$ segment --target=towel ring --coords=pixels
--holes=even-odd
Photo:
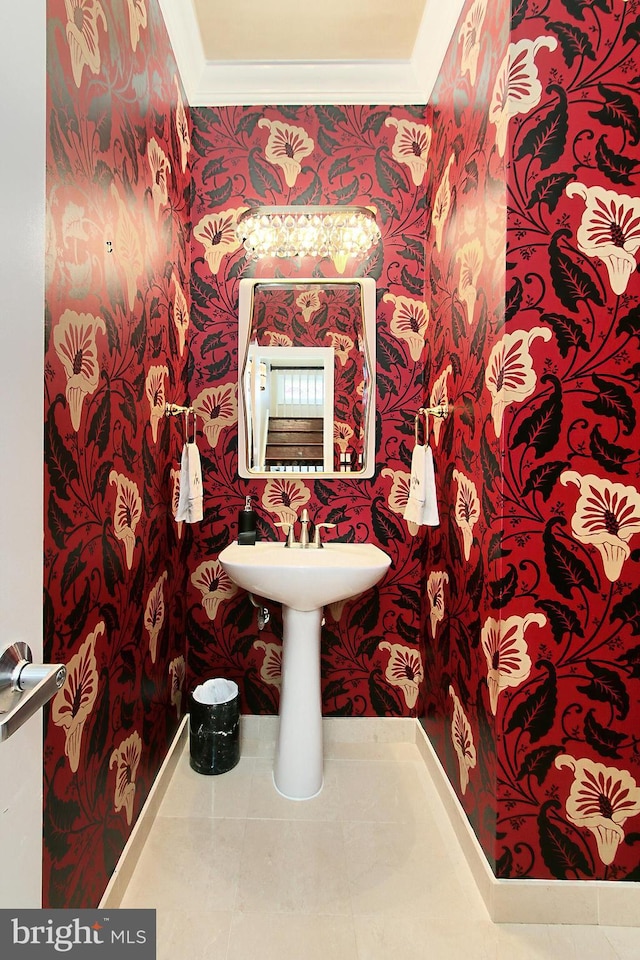
[[[421,413],[424,413],[425,418],[424,423],[424,444],[428,444],[429,432],[428,411],[421,409],[415,414],[414,421],[414,432],[415,444],[419,446],[419,425]]]
[[[437,417],[440,419],[446,419],[453,409],[446,403],[442,403],[438,405],[430,407],[420,407],[415,415],[414,422],[414,433],[416,445],[419,441],[418,434],[418,424],[421,413],[425,415],[425,432],[424,443],[428,445],[430,431],[429,428],[429,416]]]
[[[185,443],[195,443],[197,435],[197,420],[195,411],[191,408],[189,408],[184,411],[185,425],[184,423],[185,433]],[[190,440],[189,433],[189,418],[190,414],[193,414],[193,436]]]

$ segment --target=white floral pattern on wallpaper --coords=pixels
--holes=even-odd
[[[515,43],[511,43],[499,70],[494,87],[489,112],[489,119],[496,127],[496,146],[501,157],[505,155],[508,128],[510,119],[516,115],[528,113],[538,106],[542,93],[542,88],[535,59],[539,51],[543,49],[554,51],[558,44],[554,36],[541,36],[533,40],[525,38]]]
[[[632,272],[637,268],[636,253],[640,245],[640,199],[598,186],[588,187],[578,181],[567,185],[565,191],[568,197],[580,197],[585,203],[585,208],[577,234],[577,241],[580,250],[589,257],[601,260],[605,263],[612,292],[618,295],[625,294]]]
[[[132,49],[135,53],[140,39],[141,30],[147,28],[147,12],[145,0],[126,0],[127,4],[129,19],[130,37]]]
[[[105,334],[106,328],[103,320],[88,313],[81,313],[68,309],[64,311],[54,329],[53,336],[54,347],[65,372],[67,382],[65,391],[70,413],[72,426],[75,431],[79,430],[85,396],[94,394],[98,386],[100,375],[99,356],[96,342],[98,333]]]
[[[175,120],[176,128],[180,149],[180,158],[182,173],[186,171],[189,152],[191,151],[191,138],[188,118],[181,92],[180,85],[177,75],[174,80],[176,89],[176,96],[177,98]]]
[[[453,701],[453,712],[451,722],[451,739],[458,761],[460,789],[464,796],[469,783],[470,773],[476,766],[477,757],[472,730],[459,698],[452,686],[449,686],[449,694]]]
[[[345,366],[354,347],[354,342],[352,338],[344,334],[333,331],[327,331],[326,335],[330,345],[334,349],[335,356],[342,366]]]
[[[457,492],[455,500],[455,521],[462,533],[465,560],[469,562],[473,540],[473,529],[480,518],[480,503],[475,482],[461,471],[454,469],[453,478],[457,483]]]
[[[586,828],[594,834],[600,859],[607,866],[614,861],[618,848],[625,836],[623,826],[627,819],[640,815],[640,789],[635,780],[627,771],[585,758],[575,758],[567,753],[556,757],[555,764],[558,769],[567,767],[575,774],[566,802],[567,818],[577,826]]]
[[[190,578],[192,583],[201,592],[201,603],[211,621],[215,620],[220,604],[234,596],[238,591],[236,584],[232,581],[217,558],[216,560],[206,560],[200,563]]]
[[[245,211],[245,207],[205,214],[194,227],[193,234],[194,238],[203,246],[205,259],[212,274],[217,275],[224,257],[233,253],[239,249],[241,245],[236,233],[237,220],[240,214]]]
[[[124,808],[128,825],[132,823],[136,788],[136,776],[142,753],[142,740],[138,732],[134,730],[112,753],[109,763],[109,769],[115,768],[114,808],[117,813]]]
[[[342,453],[346,453],[354,434],[354,429],[348,424],[334,419],[333,430],[333,437],[334,443]]]
[[[149,649],[152,662],[156,662],[158,638],[165,621],[165,610],[164,585],[168,578],[168,572],[164,571],[150,591],[145,608],[144,624],[149,634]]]
[[[390,326],[391,332],[397,337],[407,342],[413,360],[417,361],[422,357],[429,320],[429,312],[425,302],[405,296],[385,293],[382,300],[393,304],[393,313]]]
[[[178,334],[178,341],[179,353],[182,358],[184,354],[187,333],[190,321],[188,303],[177,275],[174,270],[173,276],[175,289],[173,318]]]
[[[96,0],[65,0],[65,5],[67,17],[66,34],[69,49],[74,80],[78,89],[81,85],[83,73],[85,66],[95,75],[99,73],[101,64],[100,47],[100,36],[99,25],[107,32],[107,24],[104,10],[101,3]]]
[[[484,258],[484,249],[479,240],[475,239],[463,245],[457,253],[456,258],[460,265],[460,272],[458,290],[461,300],[466,304],[467,320],[470,326],[473,324],[475,307],[477,295],[477,283],[482,270]]]
[[[293,341],[291,337],[284,333],[274,330],[265,330],[265,335],[267,339],[267,344],[269,347],[274,346],[279,346],[288,347],[293,346]]]
[[[116,486],[116,496],[113,514],[113,525],[115,536],[122,541],[125,547],[126,564],[128,569],[132,569],[134,548],[136,544],[136,529],[142,517],[142,502],[137,483],[133,480],[114,470],[109,474],[109,483]]]
[[[618,580],[621,575],[624,563],[630,555],[629,541],[633,535],[640,532],[640,495],[634,486],[621,484],[592,474],[582,476],[575,471],[564,471],[560,478],[562,484],[575,484],[580,492],[572,519],[571,526],[573,536],[582,543],[596,547],[600,552],[605,574],[611,582]]]
[[[304,321],[308,324],[313,315],[321,308],[322,303],[319,291],[316,289],[301,292],[296,299],[296,305],[300,308]]]
[[[165,380],[169,375],[168,367],[164,365],[154,365],[149,368],[145,384],[145,393],[150,406],[149,420],[152,432],[153,443],[157,443],[158,425],[165,418],[166,414]]]
[[[258,127],[265,127],[270,131],[265,148],[265,156],[268,162],[279,167],[283,170],[287,186],[294,187],[301,169],[301,161],[312,153],[314,148],[314,142],[308,135],[304,128],[279,121],[272,121],[263,117],[258,122]]]
[[[449,583],[449,576],[447,572],[435,570],[430,572],[427,581],[427,595],[429,600],[430,610],[430,620],[432,640],[436,640],[437,625],[443,621],[445,614],[445,585]]]
[[[155,219],[159,220],[160,209],[168,203],[169,179],[171,172],[171,164],[165,152],[155,139],[151,138],[147,145],[147,157],[151,178],[151,189]]]
[[[455,161],[455,154],[451,153],[435,195],[431,216],[431,220],[435,230],[435,247],[440,252],[443,248],[443,235],[447,222],[452,201],[451,184],[450,179],[451,169]]]
[[[273,642],[267,642],[260,640],[256,640],[253,645],[255,649],[264,651],[264,657],[260,669],[260,675],[265,682],[280,689],[281,683],[282,657],[282,644]]]
[[[207,388],[197,395],[192,404],[195,414],[201,419],[203,432],[210,447],[215,448],[218,443],[222,431],[237,424],[237,397],[235,384],[224,384],[218,387]]]
[[[541,628],[546,624],[547,618],[542,614],[529,614],[523,617],[516,615],[503,619],[488,617],[483,626],[481,634],[481,644],[487,663],[487,679],[492,713],[496,716],[499,694],[508,687],[517,687],[529,678],[532,666],[525,634],[528,627],[532,624],[537,624]]]
[[[278,517],[278,523],[287,526],[295,522],[301,509],[308,504],[311,498],[311,492],[308,486],[301,480],[290,478],[285,476],[267,480],[262,497],[262,506],[268,511]]]
[[[538,337],[547,342],[552,338],[552,331],[547,327],[535,327],[530,330],[516,330],[503,336],[492,348],[487,365],[485,376],[485,384],[492,398],[491,412],[496,436],[501,437],[504,409],[513,402],[521,403],[536,390],[537,377],[530,351],[530,346]]]
[[[458,34],[458,43],[462,45],[460,63],[461,71],[468,74],[471,85],[475,85],[479,58],[481,50],[482,38],[482,30],[486,13],[488,0],[475,0],[464,18]]]
[[[382,650],[387,650],[390,654],[385,673],[387,680],[391,685],[399,687],[402,691],[408,708],[412,709],[415,705],[420,691],[420,685],[424,678],[424,671],[419,649],[405,645],[384,641],[378,646]]]
[[[413,182],[416,186],[421,185],[427,171],[427,166],[432,137],[432,128],[427,124],[421,124],[410,120],[387,117],[384,125],[395,127],[397,131],[392,148],[392,155],[395,160],[408,166],[410,170]]]
[[[411,473],[406,471],[397,471],[386,467],[381,470],[381,477],[391,479],[391,486],[387,498],[387,504],[392,512],[404,518],[404,513],[409,497]],[[410,520],[406,521],[408,531],[411,536],[415,536],[420,529],[419,525]]]
[[[95,649],[96,642],[105,634],[105,623],[101,620],[66,665],[67,674],[64,684],[56,694],[52,702],[52,721],[65,730],[65,753],[68,758],[71,771],[76,772],[79,768],[83,730],[96,701],[98,689],[98,676]]]

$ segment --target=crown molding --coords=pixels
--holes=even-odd
[[[304,104],[422,104],[428,101],[466,0],[451,0],[447,3],[428,0],[418,32],[411,59],[394,61],[239,62],[233,61],[215,63],[206,61],[192,0],[159,0],[189,104],[193,106],[217,106],[271,104],[283,105]]]

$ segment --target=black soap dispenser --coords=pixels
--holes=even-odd
[[[238,545],[254,545],[256,541],[256,514],[251,505],[251,496],[246,496],[244,509],[239,511],[238,520]]]

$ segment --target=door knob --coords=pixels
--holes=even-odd
[[[59,664],[33,664],[31,648],[23,641],[17,641],[4,647],[0,653],[0,742],[6,740],[18,729],[38,710],[54,696],[64,683],[66,678],[66,666]]]

